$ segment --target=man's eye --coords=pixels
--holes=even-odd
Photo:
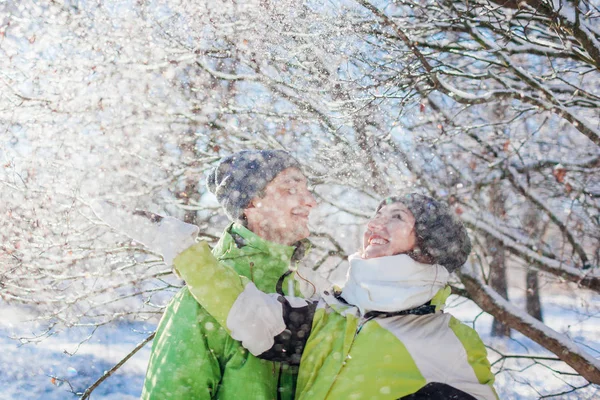
[[[295,188],[291,188],[288,190],[289,194],[292,194],[293,195],[297,193],[297,189]]]

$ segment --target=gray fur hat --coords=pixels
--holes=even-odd
[[[257,195],[282,171],[291,167],[301,168],[299,162],[284,150],[244,150],[223,158],[217,167],[210,172],[207,178],[207,186],[210,192],[216,195],[219,202],[224,209],[228,217],[233,221],[241,219],[244,211],[252,199]]]
[[[418,249],[427,256],[431,257],[434,263],[444,266],[450,273],[461,267],[466,261],[471,251],[471,243],[465,228],[455,214],[447,205],[427,196],[415,193],[405,195],[389,197],[383,200],[378,207],[378,210],[385,205],[393,203],[402,203],[410,210],[415,219],[415,230]]]

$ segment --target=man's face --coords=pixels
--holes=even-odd
[[[317,203],[307,187],[307,180],[300,170],[292,167],[281,171],[265,188],[263,197],[255,197],[244,212],[248,222],[248,228],[252,231],[265,239],[282,244],[290,245],[309,236],[308,223],[308,218],[311,210]]]

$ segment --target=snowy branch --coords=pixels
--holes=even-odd
[[[492,236],[500,241],[510,251],[516,255],[530,262],[536,267],[544,271],[549,272],[564,279],[600,293],[600,276],[597,272],[597,269],[592,269],[585,272],[578,268],[571,266],[564,262],[546,257],[506,236],[479,219],[470,214],[465,212],[460,216],[463,222],[474,229]]]
[[[461,280],[475,303],[485,311],[493,315],[504,323],[528,337],[549,350],[580,374],[591,383],[600,384],[600,362],[582,349],[565,336],[551,329],[539,321],[515,307],[486,285],[479,277],[463,271],[460,275]]]

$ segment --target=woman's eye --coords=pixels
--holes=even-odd
[[[293,195],[297,193],[297,189],[295,188],[290,188],[289,190],[289,194],[292,194]]]
[[[402,220],[403,219],[401,215],[395,215],[392,217],[400,220]]]

